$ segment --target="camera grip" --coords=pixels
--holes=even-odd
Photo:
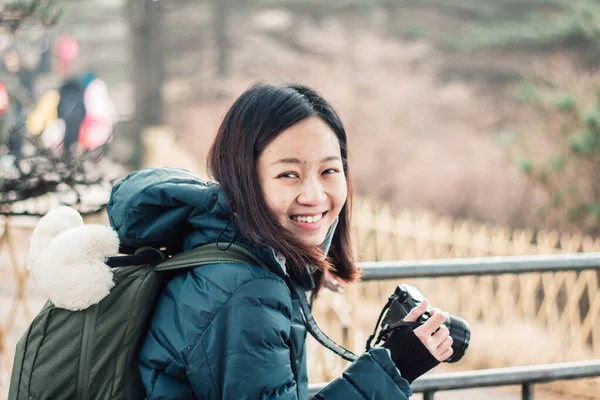
[[[401,375],[410,383],[439,364],[439,362],[429,351],[414,333],[411,327],[407,325],[402,325],[392,331],[382,346],[390,350],[392,360],[399,370]]]

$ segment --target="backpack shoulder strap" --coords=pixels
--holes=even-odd
[[[229,262],[256,265],[266,270],[270,271],[272,269],[249,251],[238,245],[226,243],[213,243],[204,245],[174,256],[156,266],[154,271],[170,271],[223,262]],[[297,382],[298,377],[294,347],[292,336],[290,336],[287,344],[290,350],[290,363],[294,378]]]
[[[170,271],[196,267],[203,265],[227,262],[256,265],[267,270],[271,270],[267,265],[249,251],[238,245],[227,243],[210,243],[176,255],[156,265],[154,271]]]
[[[155,271],[170,271],[196,267],[198,266],[224,262],[229,262],[256,265],[267,270],[271,270],[268,266],[249,251],[238,245],[226,243],[213,243],[201,246],[174,256],[160,263],[155,267]],[[290,278],[286,276],[285,280],[291,292],[296,294],[300,302],[305,326],[310,334],[322,345],[348,361],[355,361],[359,356],[339,345],[322,332],[313,318],[309,304],[304,293],[295,286]],[[290,359],[295,379],[297,379],[297,375],[292,337],[290,337]]]

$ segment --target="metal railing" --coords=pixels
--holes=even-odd
[[[423,400],[433,400],[434,393],[440,391],[457,390],[487,387],[494,387],[516,385],[522,385],[522,400],[533,400],[533,385],[537,383],[544,383],[559,380],[580,379],[600,376],[600,359],[591,361],[586,361],[559,363],[514,367],[498,368],[464,372],[457,372],[431,375],[420,378],[413,382],[411,386],[413,393],[424,393]],[[309,396],[314,396],[328,384],[315,384],[309,386]]]
[[[425,278],[471,276],[532,273],[568,271],[581,271],[591,269],[600,269],[600,253],[576,253],[570,254],[516,256],[442,259],[410,261],[376,262],[365,262],[360,264],[362,269],[361,280],[366,281],[405,278]]]
[[[568,271],[580,271],[592,269],[600,269],[600,253],[578,253],[570,254],[493,257],[385,262],[361,262],[362,275],[361,280],[368,281],[392,279],[477,276]],[[516,385],[522,385],[522,400],[532,400],[534,395],[533,384],[551,381],[600,377],[600,360],[570,362],[499,368],[438,374],[424,376],[414,381],[411,386],[414,393],[423,393],[424,400],[433,400],[435,392],[462,389]],[[309,384],[309,398],[312,398],[329,383]]]

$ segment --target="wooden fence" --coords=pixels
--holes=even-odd
[[[517,255],[588,252],[600,252],[600,240],[587,236],[554,232],[535,232],[528,230],[511,230],[507,228],[490,226],[470,221],[454,221],[448,218],[437,217],[431,213],[406,211],[395,213],[386,206],[362,200],[358,202],[355,211],[354,234],[361,260],[398,260]],[[535,322],[541,326],[567,336],[570,341],[589,346],[596,357],[600,357],[600,290],[598,272],[592,270],[580,273],[571,272],[532,274],[517,277],[513,275],[426,280],[420,284],[431,288],[431,297],[469,319],[498,324],[508,323],[517,318]],[[371,298],[382,300],[381,295],[388,297],[385,293],[369,289],[366,283],[359,294],[362,299]],[[390,284],[379,284],[383,289]]]
[[[432,304],[470,321],[473,333],[471,347],[462,364],[468,367],[494,367],[600,358],[600,272],[591,270],[583,272],[534,273],[518,275],[424,279],[413,279],[402,282],[367,282],[350,285],[342,295],[325,292],[315,307],[316,319],[322,324],[325,331],[356,351],[363,351],[366,340],[373,328],[380,310],[399,283],[409,283],[419,288]],[[600,252],[600,240],[588,236],[526,230],[518,230],[437,216],[425,211],[395,211],[383,204],[359,198],[355,203],[353,225],[353,240],[361,261],[409,260],[587,252]],[[311,339],[308,346],[311,357],[318,360],[316,370],[310,370],[311,381],[318,381],[324,375],[327,380],[335,379],[347,364],[331,355]],[[600,382],[596,380],[587,384],[562,382],[555,384],[572,393],[589,393],[591,384],[600,393]],[[343,318],[336,319],[332,308],[343,308]]]

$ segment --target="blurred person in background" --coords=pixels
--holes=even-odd
[[[5,110],[0,116],[0,143],[8,146],[10,153],[18,160],[22,154],[22,129],[19,128],[25,121],[26,110],[32,101],[29,90],[23,83],[22,78],[27,76],[23,73],[19,77],[19,72],[24,68],[21,63],[21,59],[17,51],[11,48],[4,53],[2,59],[2,69],[0,75],[6,93],[5,100],[6,105]]]
[[[346,132],[338,115],[331,105],[313,90],[298,84],[257,84],[241,95],[226,114],[211,148],[208,159],[210,173],[218,183],[205,182],[185,171],[165,168],[141,170],[130,175],[115,186],[107,210],[113,226],[123,244],[181,242],[185,250],[212,243],[240,246],[268,266],[268,270],[252,265],[224,262],[198,267],[180,272],[170,280],[159,299],[139,359],[141,377],[149,399],[308,399],[306,333],[299,296],[314,298],[326,282],[351,282],[359,277],[350,238],[351,184],[348,161]],[[408,326],[399,327],[382,346],[370,349],[349,366],[345,373],[316,396],[321,399],[407,399],[411,394],[409,383],[450,356],[452,340],[444,326],[445,314],[435,309],[427,322],[415,329]],[[425,301],[405,318],[413,322],[427,310]]]
[[[93,72],[87,72],[78,77],[74,76],[65,81],[59,91],[49,90],[42,95],[35,108],[30,114],[27,123],[28,132],[33,135],[40,135],[44,146],[59,151],[66,149],[70,151],[77,151],[94,150],[105,144],[111,139],[115,122],[117,117],[117,113],[111,98],[107,84]]]
[[[85,83],[79,76],[71,75],[72,67],[79,54],[79,44],[72,36],[64,34],[58,37],[55,43],[55,54],[58,73],[63,79],[59,92],[59,101],[57,107],[57,116],[61,120],[64,131],[62,146],[63,151],[71,151],[73,147],[78,143],[80,128],[86,113],[84,101]]]
[[[83,86],[79,77],[71,77],[66,80],[59,89],[59,101],[57,105],[57,115],[64,123],[64,128],[63,151],[71,151],[73,147],[78,143],[80,128],[85,116],[86,112],[84,100],[85,87]]]
[[[55,56],[56,64],[59,76],[66,78],[71,74],[72,66],[74,62],[77,58],[79,53],[79,45],[75,38],[68,35],[62,35],[55,41]]]
[[[86,112],[84,119],[81,124],[78,141],[83,150],[94,150],[107,143],[111,138],[117,115],[107,84],[93,72],[88,72],[83,75],[81,79],[84,90],[84,97],[83,99]]]
[[[37,41],[36,43],[39,55],[38,65],[36,71],[38,74],[43,75],[50,74],[52,71],[52,51],[53,47],[52,42],[51,35],[45,32]]]
[[[28,133],[34,135],[41,135],[49,125],[58,119],[57,110],[60,97],[58,90],[49,90],[41,95],[34,108],[28,116],[26,123]]]

